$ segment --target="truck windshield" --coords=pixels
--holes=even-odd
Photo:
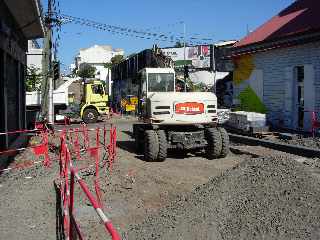
[[[174,90],[174,74],[172,73],[149,73],[148,76],[148,91],[151,92],[173,92]]]
[[[94,94],[98,94],[103,95],[104,93],[104,89],[102,85],[103,84],[96,84],[91,86],[92,88],[93,95]]]

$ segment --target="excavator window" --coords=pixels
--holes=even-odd
[[[151,92],[173,92],[174,90],[174,74],[170,73],[149,73],[148,76],[148,91]]]

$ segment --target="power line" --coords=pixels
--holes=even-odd
[[[151,40],[152,39],[157,41],[172,42],[170,43],[181,42],[185,37],[171,32],[169,34],[160,32],[145,30],[140,30],[128,27],[119,26],[102,23],[83,18],[77,17],[72,16],[64,14],[56,14],[57,18],[61,24],[71,23],[89,27],[92,27],[102,31],[106,31],[111,33],[111,34],[124,36],[143,39]],[[201,44],[203,45],[213,41],[213,39],[200,37],[194,37],[195,35],[194,33],[192,37],[186,39],[189,45],[197,45]],[[174,24],[177,25],[178,23]]]

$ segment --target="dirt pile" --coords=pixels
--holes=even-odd
[[[146,218],[142,224],[131,226],[127,239],[239,239],[320,239],[320,170],[296,161],[278,157],[277,158],[267,157],[269,158],[250,159],[242,163],[237,167],[197,188],[189,195],[180,197],[167,207],[162,209],[157,216],[153,215]]]

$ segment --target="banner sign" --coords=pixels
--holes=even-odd
[[[164,48],[160,50],[167,56],[171,57],[171,59],[175,62],[176,66],[178,65],[179,67],[179,62],[184,62],[185,59],[187,63],[187,64],[193,66],[191,67],[200,68],[210,68],[210,57],[211,53],[209,45],[200,45],[202,46],[198,46],[186,47],[185,51],[184,53],[184,48]]]

